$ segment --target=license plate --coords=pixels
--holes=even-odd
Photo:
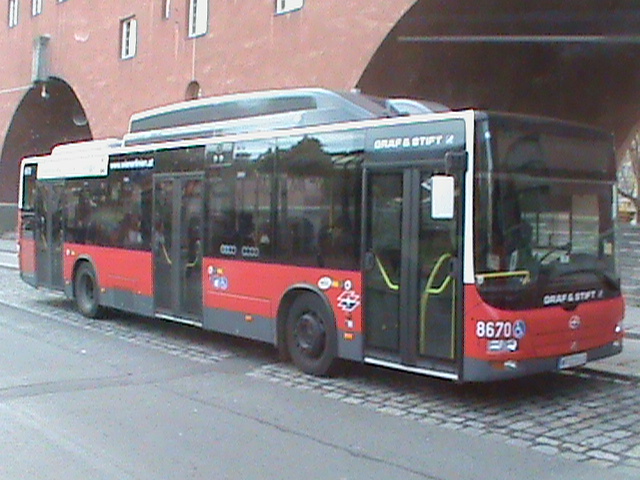
[[[581,353],[575,354],[567,356],[561,357],[558,362],[558,369],[566,369],[575,367],[580,366],[586,364],[587,360],[587,355],[586,351]]]

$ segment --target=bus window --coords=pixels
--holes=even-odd
[[[491,131],[490,142],[480,141],[477,174],[479,190],[476,200],[476,268],[479,290],[487,302],[500,308],[532,308],[544,306],[544,299],[561,290],[571,281],[571,288],[598,291],[603,299],[619,295],[619,276],[615,269],[613,236],[612,193],[615,177],[606,173],[612,156],[608,137],[586,137],[578,132],[567,134],[530,125],[523,129],[516,125],[505,128],[499,123]]]
[[[36,182],[36,172],[37,166],[28,164],[23,167],[22,189],[21,206],[22,211],[32,211],[34,207]]]
[[[150,223],[144,212],[149,210],[151,182],[150,171],[145,170],[113,171],[107,181],[89,182],[85,180],[68,180],[67,197],[64,208],[65,228],[65,241],[73,243],[85,243],[137,250],[150,250]]]
[[[352,131],[314,136],[282,138],[278,140],[278,171],[280,175],[279,194],[279,242],[281,255],[297,265],[345,269],[357,268],[359,260],[360,238],[360,203],[358,199],[361,191],[360,164],[362,160],[362,138]]]
[[[275,217],[272,205],[275,177],[274,173],[275,147],[271,141],[251,141],[236,143],[232,162],[214,164],[209,170],[207,178],[208,188],[207,207],[209,214],[209,241],[207,247],[207,254],[214,257],[234,257],[255,260],[267,261],[271,259],[275,245],[275,237],[274,233]]]

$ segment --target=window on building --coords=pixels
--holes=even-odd
[[[301,9],[304,5],[304,0],[276,0],[276,14],[281,14],[288,13],[295,10]]]
[[[187,86],[185,93],[185,100],[194,100],[200,98],[202,92],[201,87],[198,81],[192,80]]]
[[[137,21],[135,17],[131,17],[121,21],[121,58],[124,59],[132,58],[136,55],[137,45]]]
[[[170,18],[171,10],[171,0],[162,0],[162,19],[166,19]]]
[[[208,29],[208,0],[189,0],[189,37],[195,37],[205,35]]]
[[[32,16],[36,16],[41,14],[42,12],[43,0],[32,0]]]
[[[9,28],[15,27],[18,23],[19,1],[17,0],[9,0],[8,23]]]

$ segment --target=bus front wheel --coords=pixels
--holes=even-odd
[[[102,310],[99,304],[99,289],[95,273],[91,265],[84,261],[78,268],[74,280],[74,288],[76,304],[78,309],[83,316],[90,318],[96,318],[100,317]]]
[[[337,352],[337,344],[336,327],[331,313],[325,303],[318,295],[308,292],[300,295],[295,299],[289,311],[286,326],[286,340],[289,353],[295,365],[307,374],[318,375],[326,375],[330,373],[335,363]]]

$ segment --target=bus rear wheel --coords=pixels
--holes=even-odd
[[[88,318],[97,318],[101,317],[102,309],[99,304],[99,289],[95,273],[91,265],[84,261],[78,268],[74,280],[74,288],[76,304],[78,309],[82,315]]]
[[[289,353],[295,365],[307,374],[318,375],[328,375],[335,363],[337,352],[337,345],[336,326],[330,311],[321,298],[317,295],[309,292],[299,295],[294,301],[288,313],[286,325],[286,340]]]

